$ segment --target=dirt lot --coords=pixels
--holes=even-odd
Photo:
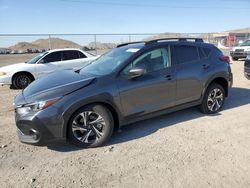
[[[232,68],[234,75],[234,85],[225,103],[224,110],[218,114],[210,116],[203,115],[195,108],[185,110],[137,123],[123,128],[121,133],[115,133],[107,146],[93,149],[79,149],[66,144],[47,147],[38,147],[22,144],[17,139],[12,106],[13,98],[19,92],[5,87],[0,87],[0,147],[0,187],[126,187],[241,187],[250,187],[250,82],[243,77],[243,61],[233,62]],[[0,66],[4,64],[0,57]]]

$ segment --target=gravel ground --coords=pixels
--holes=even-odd
[[[66,144],[47,147],[38,147],[19,143],[16,134],[12,104],[14,96],[20,91],[10,89],[6,86],[0,88],[0,187],[126,187],[244,187],[250,187],[250,117],[249,113],[250,105],[250,82],[243,77],[243,61],[239,61],[232,64],[232,68],[234,75],[234,87],[230,90],[230,94],[225,103],[224,110],[215,115],[209,116],[203,115],[195,108],[188,109],[130,125],[123,128],[121,133],[115,133],[109,143],[103,147],[91,149],[79,149]]]

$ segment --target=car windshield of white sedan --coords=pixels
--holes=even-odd
[[[122,63],[132,56],[135,53],[140,50],[142,46],[130,47],[126,46],[124,47],[116,48],[101,56],[96,60],[92,62],[83,68],[81,69],[80,74],[84,74],[101,75],[106,75],[110,73],[114,70]]]
[[[250,46],[250,40],[246,40],[248,41],[243,42],[240,46]]]
[[[25,63],[30,64],[34,64],[41,58],[49,52],[44,52],[42,53],[41,53],[38,55],[34,57]]]

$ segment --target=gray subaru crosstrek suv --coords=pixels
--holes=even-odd
[[[114,130],[124,125],[137,121],[194,106],[199,106],[201,111],[206,114],[216,113],[221,109],[233,80],[228,57],[212,44],[204,43],[202,39],[182,38],[173,39],[162,39],[143,42],[126,43],[118,46],[81,69],[78,73],[68,70],[53,73],[34,82],[16,96],[15,101],[15,117],[18,130],[18,135],[21,142],[38,145],[46,145],[60,141],[68,141],[72,144],[82,147],[93,147],[100,146],[109,140]]]

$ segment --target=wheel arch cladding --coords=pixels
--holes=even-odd
[[[207,87],[207,89],[210,85],[215,83],[220,85],[224,88],[225,92],[225,95],[227,98],[228,94],[228,82],[225,78],[221,77],[216,77],[218,78],[215,78],[211,81],[210,82]]]

